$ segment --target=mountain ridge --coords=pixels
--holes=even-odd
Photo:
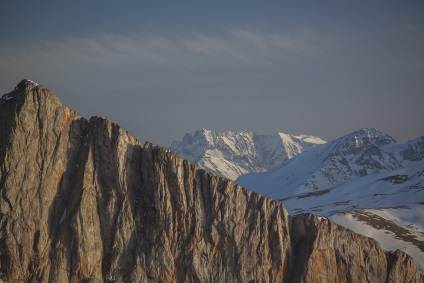
[[[378,130],[371,128],[356,131],[340,138],[318,146],[285,162],[272,171],[261,173],[255,173],[247,174],[238,178],[237,182],[254,187],[256,183],[268,188],[265,194],[273,198],[278,199],[298,194],[310,192],[319,189],[327,189],[354,178],[389,171],[424,163],[424,137],[419,137],[404,144],[396,144],[394,139],[388,135]],[[256,177],[260,179],[262,175],[264,180],[255,181]],[[294,182],[287,182],[287,180],[294,180]],[[281,185],[277,184],[279,178]],[[279,189],[284,185],[284,190]]]
[[[421,282],[421,277],[411,257],[400,251],[384,252],[376,241],[359,235],[328,220],[309,214],[289,216],[282,203],[250,191],[228,180],[199,169],[169,150],[149,143],[142,143],[114,123],[101,117],[93,117],[88,120],[62,104],[58,98],[45,88],[24,80],[20,88],[0,99],[0,198],[0,280],[7,282],[109,282],[117,281],[154,282],[209,282],[248,281],[284,282],[349,281],[398,282],[402,280]]]
[[[237,132],[233,131],[217,132],[205,129],[203,129],[192,134],[186,134],[181,141],[174,141],[170,148],[184,158],[189,160],[195,165],[208,171],[235,180],[239,175],[251,172],[260,172],[269,170],[274,168],[284,161],[293,157],[302,151],[315,145],[325,143],[324,141],[317,137],[308,135],[299,135],[297,136],[283,133],[279,133],[260,135],[248,130]]]
[[[387,249],[402,249],[414,256],[421,270],[424,270],[424,225],[417,216],[423,209],[420,200],[424,200],[424,137],[415,138],[404,144],[399,144],[390,136],[373,128],[358,130],[340,138],[315,147],[287,161],[272,171],[261,173],[252,173],[238,177],[236,182],[252,190],[282,201],[290,213],[313,213],[325,216],[336,222],[357,232],[377,239]]]

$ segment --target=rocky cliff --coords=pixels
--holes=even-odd
[[[148,143],[142,144],[120,127],[104,118],[96,117],[86,120],[65,106],[47,89],[30,81],[24,80],[10,93],[0,99],[0,278],[3,282],[365,282],[418,282],[422,280],[411,258],[400,251],[394,253],[384,252],[374,240],[360,236],[323,218],[307,214],[290,217],[282,203],[249,191],[228,180],[206,173],[168,150]]]

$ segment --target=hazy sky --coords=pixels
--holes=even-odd
[[[202,1],[3,1],[0,8],[0,93],[9,92],[23,78],[31,79],[50,88],[67,105],[88,118],[93,115],[106,116],[131,132],[140,139],[166,146],[186,133],[205,128],[217,131],[250,129],[258,133],[270,133],[280,131],[293,134],[314,134],[328,141],[364,127],[376,127],[402,142],[424,134],[424,1]]]

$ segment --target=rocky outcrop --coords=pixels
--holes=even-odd
[[[290,231],[294,250],[295,273],[292,282],[420,282],[420,275],[411,258],[401,251],[384,252],[375,240],[362,236],[332,222],[326,218],[308,214],[302,214],[291,217],[291,227]],[[397,266],[402,266],[402,270],[398,270]]]
[[[316,282],[420,282],[420,275],[410,257],[399,251],[392,253],[384,252],[375,241],[358,235],[327,220],[311,215],[289,216],[282,203],[249,191],[232,182],[198,169],[169,150],[146,143],[142,144],[123,129],[104,118],[96,117],[86,120],[65,106],[46,88],[25,79],[11,92],[0,99],[0,279],[4,282]]]

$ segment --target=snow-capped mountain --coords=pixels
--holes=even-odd
[[[424,136],[415,139],[403,144],[398,144],[388,135],[376,129],[363,129],[305,151],[270,172],[245,174],[235,181],[247,188],[276,199],[282,200],[288,211],[294,214],[307,212],[328,217],[332,220],[357,232],[376,239],[386,249],[401,249],[414,257],[423,273],[424,269]]]
[[[318,144],[323,144],[326,142],[317,137],[308,135],[302,135],[296,136],[282,133],[278,133],[266,135],[259,135],[249,131],[235,132],[231,131],[223,132],[216,132],[204,129],[193,134],[187,133],[181,141],[176,141],[171,145],[170,149],[174,151],[197,166],[206,170],[225,177],[234,180],[240,175],[252,172],[261,172],[273,169],[278,166],[284,161],[294,157],[304,150],[312,147]]]
[[[330,142],[314,147],[291,159],[286,161],[277,168],[267,172],[245,174],[237,179],[238,183],[275,199],[281,199],[296,195],[331,189],[344,182],[357,177],[391,171],[424,163],[424,137],[420,137],[405,144],[397,144],[392,137],[376,129],[362,129]]]

